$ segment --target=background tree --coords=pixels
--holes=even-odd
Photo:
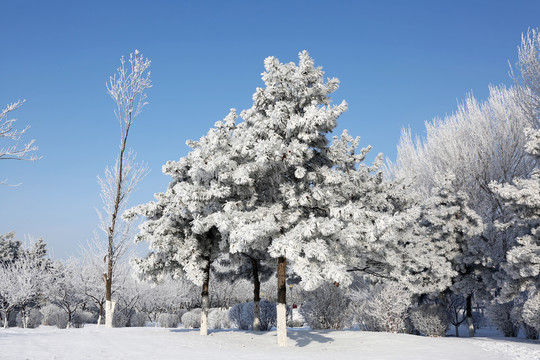
[[[42,303],[45,292],[53,280],[51,271],[52,265],[51,261],[47,257],[46,246],[41,238],[25,247],[20,245],[22,243],[12,240],[8,242],[15,246],[9,248],[11,253],[6,256],[3,256],[4,260],[0,262],[0,308],[4,322],[4,327],[8,327],[9,313],[15,309],[20,310],[23,328],[27,326],[27,314],[33,308],[38,306]],[[9,238],[12,239],[11,232]]]
[[[523,148],[526,141],[524,129],[531,126],[533,120],[520,103],[520,98],[517,88],[491,87],[488,99],[481,103],[470,95],[454,114],[426,124],[426,138],[413,141],[410,132],[404,131],[398,147],[397,163],[388,165],[393,178],[409,179],[420,199],[428,197],[431,189],[437,185],[437,179],[448,172],[455,174],[455,187],[467,195],[469,207],[481,217],[484,224],[482,235],[469,238],[467,261],[467,275],[460,271],[461,285],[467,283],[467,289],[460,287],[464,295],[475,293],[480,296],[489,298],[492,294],[491,289],[498,289],[497,278],[502,270],[507,251],[515,245],[516,229],[511,227],[504,229],[496,227],[497,222],[506,222],[513,217],[512,210],[505,206],[490,185],[491,181],[502,182],[511,182],[520,177],[529,176],[536,163]]]
[[[75,259],[71,259],[65,262],[56,262],[54,267],[53,274],[55,279],[53,283],[47,290],[47,297],[51,303],[55,304],[63,310],[67,316],[67,329],[72,326],[73,315],[85,304],[86,298],[81,280],[80,273],[82,269],[80,262]]]
[[[126,151],[127,140],[131,126],[146,104],[146,90],[152,86],[148,69],[150,65],[150,60],[146,59],[137,51],[129,57],[130,69],[126,69],[124,57],[121,58],[121,65],[117,70],[117,74],[110,78],[107,88],[109,94],[117,106],[115,114],[120,124],[121,133],[120,146],[120,152],[113,168],[106,168],[104,178],[98,178],[101,191],[104,213],[99,213],[101,230],[106,234],[108,246],[105,259],[106,267],[103,277],[105,287],[106,311],[106,327],[112,327],[113,317],[115,304],[112,300],[112,288],[114,269],[124,250],[124,246],[129,233],[129,224],[123,223],[119,216],[126,206],[129,196],[141,179],[145,176],[148,170],[145,164],[136,164],[134,152]]]

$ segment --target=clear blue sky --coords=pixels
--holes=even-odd
[[[106,93],[105,84],[119,64],[119,58],[137,49],[152,61],[151,71],[154,87],[148,91],[149,103],[132,128],[128,143],[152,169],[130,200],[133,205],[151,200],[154,192],[164,191],[170,179],[161,174],[161,164],[186,155],[186,139],[197,139],[234,107],[240,111],[251,106],[251,96],[260,81],[264,58],[273,55],[286,62],[297,61],[297,53],[305,48],[330,77],[338,77],[343,84],[333,97],[336,104],[346,99],[350,110],[340,118],[338,132],[345,128],[362,138],[362,145],[372,144],[374,150],[394,159],[401,128],[410,126],[415,134],[423,134],[424,121],[453,112],[458,101],[471,91],[479,98],[486,98],[489,84],[510,83],[508,61],[515,63],[521,35],[527,28],[540,26],[540,2],[533,1],[216,1],[43,1],[5,0],[0,2],[0,102],[2,106],[18,99],[27,99],[27,103],[12,115],[18,118],[17,127],[31,125],[25,140],[35,139],[42,159],[36,162],[1,161],[0,178],[23,184],[18,187],[0,187],[0,233],[16,230],[19,238],[26,236],[43,237],[58,259],[77,253],[80,244],[91,238],[98,220],[95,210],[101,206],[96,178],[114,159],[118,150],[119,127],[113,113],[115,105]]]

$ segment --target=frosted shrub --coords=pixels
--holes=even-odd
[[[421,333],[427,336],[431,336],[444,337],[449,326],[450,322],[450,318],[446,309],[442,305],[428,304],[423,304],[413,311],[411,313],[410,317],[415,328],[417,330]]]
[[[210,329],[227,329],[231,327],[231,324],[229,320],[228,314],[228,310],[216,308],[210,310],[208,317],[208,325]]]
[[[72,316],[72,326],[76,328],[80,328],[84,327],[84,324],[93,322],[94,318],[94,316],[91,312],[85,311],[76,311]]]
[[[232,327],[237,329],[246,330],[249,328],[250,324],[243,321],[242,317],[243,307],[245,303],[241,303],[234,305],[228,312],[228,316]]]
[[[524,303],[522,312],[522,316],[524,323],[534,329],[538,332],[540,332],[540,291],[537,294],[531,297]]]
[[[158,320],[158,326],[166,328],[176,328],[178,327],[179,319],[177,315],[175,314],[163,313],[159,315]]]
[[[343,289],[332,284],[325,284],[318,289],[304,294],[304,303],[300,309],[300,313],[310,328],[315,330],[322,329],[343,329],[347,321],[350,317],[350,312],[349,308],[350,300],[347,294]]]
[[[49,304],[41,308],[40,311],[43,316],[42,325],[55,326],[61,329],[65,329],[68,324],[68,315],[58,306],[53,304]]]
[[[25,313],[26,321],[26,328],[37,328],[42,322],[43,316],[39,310],[37,309],[31,309]],[[24,327],[21,315],[22,314],[18,313],[16,318],[17,326],[22,327]]]
[[[53,304],[48,304],[39,309],[39,310],[42,315],[42,320],[41,324],[47,326],[53,326],[55,325],[54,321],[57,313],[62,312],[62,310],[57,306]]]
[[[411,298],[412,294],[406,289],[397,283],[389,283],[387,284],[377,284],[366,289],[351,291],[352,308],[355,320],[362,329],[370,331],[377,331],[398,333],[407,332],[408,327],[406,322],[408,309],[411,303]]]
[[[491,323],[495,326],[502,332],[505,337],[517,337],[519,329],[519,324],[514,323],[516,322],[512,318],[511,314],[513,307],[513,303],[511,302],[501,304],[493,304],[487,308],[486,314]]]
[[[188,310],[186,309],[177,309],[177,310],[173,312],[178,316],[179,319],[181,319],[184,314],[188,312]]]
[[[64,312],[58,312],[60,313],[55,313],[52,318],[52,322],[57,328],[62,329],[66,329],[68,326],[68,315]]]
[[[136,312],[131,316],[129,324],[132,327],[144,327],[146,323],[147,317],[147,316],[145,313],[141,312]]]
[[[129,319],[124,312],[120,311],[115,311],[114,313],[112,326],[115,328],[120,328],[125,327],[129,324]]]
[[[200,328],[201,308],[197,308],[192,310],[185,313],[181,318],[181,322],[185,328]]]
[[[242,303],[233,306],[229,311],[229,319],[231,323],[231,327],[244,330],[251,330],[253,325],[253,320],[254,316],[253,311],[253,301]],[[260,331],[268,331],[277,324],[277,319],[276,304],[266,300],[261,300],[259,303]],[[287,307],[287,317],[290,313],[290,309]]]

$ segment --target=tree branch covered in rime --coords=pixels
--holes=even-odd
[[[519,74],[515,74],[511,67],[511,74],[515,80],[521,101],[521,106],[535,122],[534,127],[538,128],[540,124],[538,122],[540,118],[540,32],[538,28],[535,29],[529,29],[526,34],[522,34],[521,44],[518,48],[518,62],[515,67],[519,70]]]
[[[14,129],[14,124],[17,119],[8,117],[8,114],[22,106],[22,105],[26,100],[20,100],[6,106],[0,113],[0,140],[9,140],[17,142],[13,145],[0,147],[0,160],[17,160],[34,161],[40,158],[33,153],[39,149],[35,144],[35,140],[31,140],[27,143],[22,145],[22,147],[19,146],[19,141],[21,137],[30,128],[28,126],[21,130]],[[7,185],[7,179],[5,179],[0,181],[0,185]]]
[[[111,77],[107,86],[108,93],[115,102],[117,106],[115,114],[120,124],[122,138],[121,147],[124,143],[133,121],[140,113],[143,107],[148,104],[147,100],[146,90],[152,87],[152,83],[150,77],[150,71],[147,71],[151,64],[150,60],[144,58],[136,49],[134,53],[130,54],[129,62],[130,68],[126,68],[124,56],[121,59],[121,66],[117,69],[117,73]]]
[[[126,154],[123,164],[121,177],[120,175],[120,162],[118,157],[113,167],[107,167],[103,178],[98,176],[98,183],[100,186],[100,195],[103,205],[102,211],[97,211],[99,219],[99,228],[108,236],[111,230],[111,219],[124,212],[129,201],[130,196],[140,181],[148,174],[149,170],[146,164],[136,162],[136,154],[130,151]],[[111,259],[114,267],[128,249],[126,248],[132,235],[131,223],[124,221],[117,221],[115,225],[112,247]],[[116,204],[118,183],[122,189],[118,204]],[[103,247],[104,255],[109,250]]]

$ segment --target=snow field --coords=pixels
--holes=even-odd
[[[86,325],[85,328],[61,330],[54,327],[42,326],[36,329],[11,328],[0,331],[0,345],[3,360],[97,359],[101,360],[110,359],[144,360],[149,359],[256,359],[308,359],[312,360],[333,358],[350,359],[442,360],[446,359],[505,360],[540,360],[540,343],[535,341],[497,337],[460,338],[447,337],[443,338],[431,338],[412,335],[357,331],[310,331],[306,329],[293,329],[288,331],[288,347],[281,348],[276,345],[276,331],[256,333],[248,331],[213,331],[207,336],[201,336],[198,330],[154,328],[98,328],[94,325]]]

